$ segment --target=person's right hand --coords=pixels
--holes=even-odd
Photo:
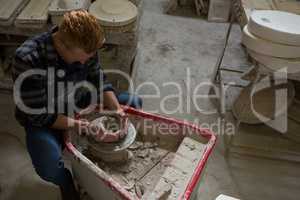
[[[90,133],[94,139],[96,141],[101,142],[105,142],[107,143],[112,142],[116,142],[121,139],[121,132],[119,131],[115,132],[115,133],[105,130],[102,123],[100,123],[96,125],[90,125],[89,129]]]
[[[90,122],[88,120],[82,119],[80,120],[75,120],[75,122],[74,127],[76,132],[80,135],[87,135],[91,132],[89,132],[89,128]]]

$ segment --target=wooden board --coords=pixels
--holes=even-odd
[[[105,31],[106,40],[106,44],[112,44],[128,46],[136,46],[138,38],[138,34],[140,17],[142,15],[143,11],[143,0],[136,0],[132,2],[134,2],[138,9],[138,15],[137,19],[136,24],[130,31],[122,32],[117,31],[113,30]],[[43,27],[37,29],[35,28],[21,27],[17,27],[13,25],[14,18],[11,23],[7,23],[6,21],[2,22],[0,19],[0,33],[4,34],[13,35],[30,36],[30,37],[43,32],[50,30],[53,25],[49,23]]]
[[[16,0],[10,1],[4,0],[0,0],[0,6],[1,4],[0,11],[0,25],[7,26],[12,25],[14,20],[16,17],[26,5],[27,4],[29,0]]]
[[[22,0],[12,0],[14,1],[1,0],[0,3],[1,4],[0,11],[0,20],[9,20],[11,17],[20,6],[22,5],[24,1]]]
[[[48,7],[51,2],[51,0],[31,0],[28,4],[19,15],[16,19],[16,24],[23,23],[46,23],[48,16]]]
[[[210,0],[209,5],[208,17],[208,21],[219,22],[226,22],[228,21],[231,9],[231,0]]]

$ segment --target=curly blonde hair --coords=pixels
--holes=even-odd
[[[87,53],[95,52],[99,48],[100,48],[104,41],[104,33],[102,29],[98,23],[96,18],[85,10],[78,10],[65,13],[63,19],[62,23],[60,24],[58,32],[61,40],[67,48],[79,48],[83,50]]]

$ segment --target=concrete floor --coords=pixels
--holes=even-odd
[[[156,112],[169,115],[180,119],[200,123],[198,124],[210,125],[214,124],[219,118],[218,114],[207,114],[204,112],[213,112],[215,108],[211,103],[210,100],[202,99],[196,103],[189,99],[196,87],[200,84],[211,79],[219,55],[221,51],[228,24],[216,23],[209,23],[203,19],[167,15],[163,13],[163,9],[166,4],[167,0],[157,0],[153,1],[145,1],[145,8],[141,22],[140,40],[137,61],[136,63],[137,67],[134,83],[138,89],[138,95],[151,95],[156,94],[154,88],[149,84],[145,86],[145,82],[151,82],[156,84],[161,94],[155,98],[145,98],[145,103],[144,110],[152,112]],[[222,141],[220,138],[219,143],[208,163],[199,191],[198,198],[207,200],[214,199],[220,194],[230,195],[236,197],[240,196],[232,179],[223,155]],[[244,56],[239,42],[235,42],[230,45],[230,50],[226,56],[227,63],[233,65],[241,65],[244,61]],[[197,93],[203,95],[208,94],[208,87],[201,87]],[[240,29],[236,27],[233,30],[234,34],[240,37]],[[229,63],[233,58],[234,55],[237,59],[234,63]],[[182,93],[178,94],[178,87],[182,88]],[[166,99],[168,95],[176,95],[172,98]],[[181,109],[175,109],[182,103]],[[173,84],[166,85],[166,82],[173,82]],[[218,134],[219,130],[213,130]],[[175,88],[174,84],[178,84]]]
[[[0,94],[0,101],[1,114],[0,121],[1,125],[0,136],[0,155],[1,159],[0,166],[0,200],[19,200],[23,199],[54,200],[60,200],[60,194],[57,187],[41,180],[35,172],[25,146],[25,137],[23,129],[18,125],[14,118],[13,110],[14,110],[13,100],[10,94]]]

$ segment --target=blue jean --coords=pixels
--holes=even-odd
[[[65,191],[70,192],[72,191],[73,183],[72,175],[68,169],[64,167],[64,164],[62,158],[62,151],[64,147],[64,144],[62,131],[48,128],[43,128],[27,126],[25,127],[26,135],[26,140],[27,148],[32,160],[33,165],[37,173],[41,178],[54,184],[60,186],[61,190]],[[135,108],[142,108],[142,100],[138,96],[132,95],[126,92],[124,92],[117,95],[118,102],[124,105],[128,105]]]

